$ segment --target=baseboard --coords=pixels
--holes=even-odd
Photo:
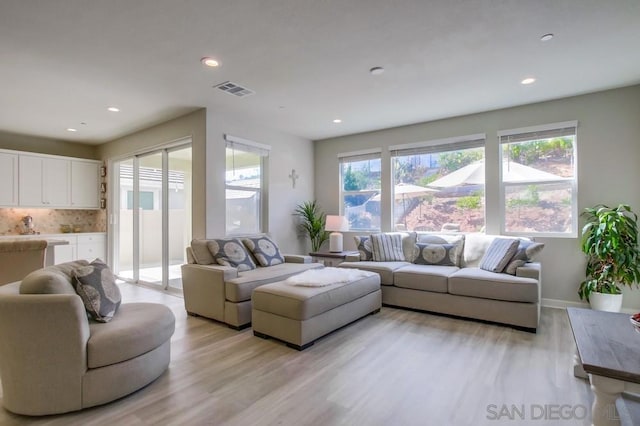
[[[567,307],[582,308],[590,308],[590,304],[583,302],[577,302],[561,300],[553,299],[547,299],[543,298],[541,301],[541,306],[546,307],[560,309],[566,309]],[[638,312],[638,310],[631,309],[627,308],[622,308],[621,311],[622,313],[631,314]]]

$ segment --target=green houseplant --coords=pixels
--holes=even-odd
[[[295,213],[301,220],[300,227],[309,237],[311,241],[312,252],[317,252],[325,241],[329,240],[329,233],[325,229],[326,216],[320,209],[315,199],[314,201],[307,201],[296,206]]]
[[[582,230],[581,250],[587,255],[586,278],[580,285],[578,293],[581,299],[586,299],[594,306],[594,296],[599,298],[600,294],[611,295],[617,295],[620,304],[622,295],[621,286],[637,287],[640,276],[640,251],[638,245],[638,217],[631,209],[629,205],[621,204],[613,209],[605,205],[598,205],[592,208],[586,208],[581,215],[586,219],[586,223]]]

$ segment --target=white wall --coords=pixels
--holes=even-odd
[[[315,162],[315,190],[316,198],[327,214],[337,214],[339,207],[339,176],[337,154],[382,146],[383,171],[382,176],[383,203],[382,218],[384,230],[390,230],[391,214],[389,197],[391,186],[389,145],[416,142],[485,132],[487,136],[485,153],[487,164],[498,164],[498,130],[573,120],[579,121],[577,140],[578,158],[578,210],[600,203],[612,205],[628,203],[640,214],[640,85],[596,93],[471,115],[314,142]],[[542,298],[578,302],[577,289],[584,276],[585,259],[580,250],[578,238],[536,238],[547,245],[539,258],[543,265]],[[496,234],[500,232],[498,170],[486,167],[486,233]],[[640,308],[640,290],[625,291],[624,307],[630,309]],[[354,244],[350,234],[345,237],[345,247],[353,250]]]
[[[308,253],[305,241],[298,237],[295,218],[293,214],[296,205],[313,198],[314,187],[313,158],[313,143],[309,140],[286,134],[273,129],[248,123],[240,118],[232,117],[212,111],[207,111],[207,196],[206,200],[207,210],[207,237],[221,236],[225,234],[225,144],[224,135],[227,134],[271,146],[268,170],[268,232],[277,240],[284,253]],[[289,175],[293,168],[299,176],[294,189]]]

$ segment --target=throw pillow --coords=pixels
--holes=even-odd
[[[203,239],[193,239],[191,242],[191,250],[195,260],[197,264],[206,265],[214,264],[215,260],[208,249],[207,244],[207,240]]]
[[[505,268],[504,272],[515,276],[517,268],[524,265],[528,262],[531,262],[537,254],[541,252],[544,247],[544,243],[537,243],[532,241],[524,240],[520,240],[517,252],[510,261],[506,268]]]
[[[280,251],[276,243],[272,239],[265,235],[264,236],[249,238],[244,238],[242,241],[246,248],[248,249],[262,267],[277,265],[286,262]]]
[[[428,265],[453,266],[457,266],[456,263],[458,256],[458,245],[454,244],[439,244],[417,243],[418,254],[413,263],[415,264]]]
[[[224,266],[228,266],[237,268],[239,272],[256,269],[256,265],[251,257],[247,252],[242,242],[237,238],[228,238],[226,239],[212,239],[207,242],[207,246],[213,257],[218,264]]]
[[[462,266],[464,248],[465,246],[465,235],[457,234],[444,234],[422,233],[418,233],[417,238],[417,243],[438,244],[452,244],[456,245],[456,257],[454,262],[455,266]]]
[[[481,269],[493,272],[502,272],[516,253],[519,245],[519,240],[515,239],[495,238],[489,246],[480,262],[479,267]]]
[[[403,243],[402,245],[403,236],[399,234],[371,234],[371,239],[373,259],[375,261],[405,261],[405,256],[403,252]]]
[[[369,236],[354,236],[355,244],[356,242],[356,247],[360,254],[360,261],[369,261],[373,260],[373,255],[372,250],[371,240]]]
[[[77,293],[81,298],[88,313],[93,319],[99,322],[109,322],[114,316],[121,303],[121,295],[118,287],[115,282],[115,278],[107,265],[98,258],[88,265],[80,267],[73,272],[73,277],[72,282]]]

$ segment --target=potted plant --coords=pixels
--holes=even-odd
[[[315,199],[314,201],[307,201],[296,206],[295,213],[301,220],[300,226],[303,231],[307,233],[311,241],[312,252],[318,252],[323,243],[329,239],[329,233],[325,229],[326,215],[321,211]]]
[[[638,245],[638,228],[637,223],[638,217],[631,209],[629,205],[621,204],[614,208],[603,205],[598,205],[592,208],[586,208],[582,215],[587,221],[582,230],[581,250],[587,255],[586,278],[580,285],[578,293],[581,299],[589,301],[593,309],[612,311],[619,311],[622,303],[622,286],[637,287],[640,279],[640,251]]]

